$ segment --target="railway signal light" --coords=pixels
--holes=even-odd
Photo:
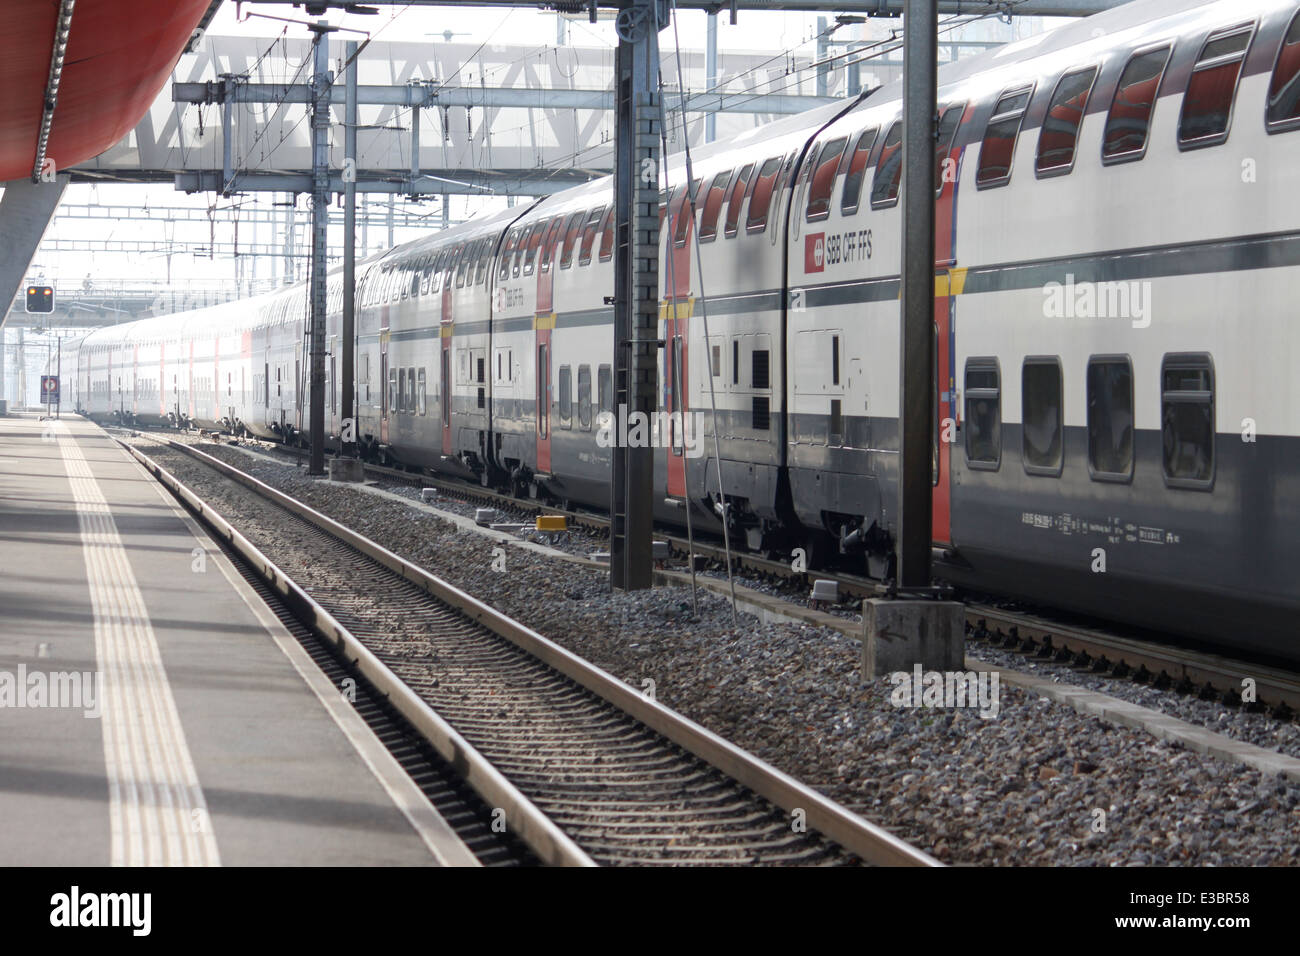
[[[46,286],[28,286],[26,293],[26,312],[31,313],[52,313],[54,309],[54,291],[52,287]]]

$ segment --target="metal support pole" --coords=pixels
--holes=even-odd
[[[411,123],[410,146],[411,151],[410,162],[410,173],[411,183],[415,184],[419,179],[421,174],[420,157],[420,106],[412,106]]]
[[[230,187],[235,175],[233,164],[233,118],[232,114],[234,97],[233,93],[235,81],[233,76],[226,74],[221,77],[225,93],[222,105],[222,136],[223,182],[222,195],[228,197]]]
[[[63,382],[61,374],[61,349],[62,335],[57,333],[57,348],[56,379],[58,383],[58,400],[55,407],[55,419],[61,418],[61,410],[63,390]]]
[[[632,416],[644,415],[651,422],[657,403],[659,277],[659,181],[661,124],[658,33],[667,22],[667,8],[663,0],[625,0],[616,23],[619,40],[615,62],[616,124],[615,220],[616,228],[614,354],[615,370],[613,471],[611,485],[611,585],[622,590],[648,589],[652,583],[653,481],[654,453],[647,436],[634,447],[629,446]]]
[[[343,410],[342,456],[356,457],[355,435],[357,412],[355,398],[355,315],[356,163],[358,114],[356,93],[357,85],[357,41],[348,41],[345,48],[346,63],[345,78],[346,89],[345,122],[344,261],[342,327],[341,406]]]
[[[932,496],[931,427],[934,414],[934,355],[935,157],[937,74],[937,0],[911,0],[904,29],[903,150],[903,231],[901,333],[899,521],[897,549],[897,582],[901,589],[921,589],[930,587],[930,552],[932,541]]]
[[[325,475],[324,455],[325,435],[325,375],[327,280],[327,234],[330,172],[329,168],[330,90],[332,79],[328,69],[328,38],[331,28],[324,20],[314,24],[314,54],[312,120],[313,139],[312,248],[310,294],[310,423],[309,427],[310,447],[309,475]]]
[[[817,18],[816,60],[820,62],[827,58],[829,50],[828,33],[828,20],[824,17]],[[816,67],[816,96],[826,96],[828,88],[829,66],[824,64]]]
[[[710,92],[716,91],[718,80],[717,60],[718,52],[718,33],[717,12],[710,11],[707,16],[706,49],[706,71],[707,85]],[[706,115],[705,141],[712,143],[716,138],[716,115],[713,111]]]

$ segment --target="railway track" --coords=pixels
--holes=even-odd
[[[122,443],[246,562],[338,655],[349,661],[393,708],[460,772],[486,805],[543,863],[568,865],[617,864],[934,865],[933,859],[443,581],[233,467],[181,443],[153,439],[175,473],[134,446]],[[207,477],[231,518],[224,517],[183,482]]]
[[[967,603],[966,624],[968,638],[1017,652],[1030,660],[1048,660],[1094,674],[1116,677],[1241,706],[1244,681],[1252,681],[1255,701],[1245,706],[1266,709],[1281,719],[1300,718],[1300,678],[1294,672],[1136,636],[1109,632],[1104,626],[1059,620],[1048,611],[1010,609],[971,595],[956,595]],[[608,518],[580,510],[559,508],[513,497],[457,480],[369,464],[366,471],[376,477],[422,485],[469,502],[520,513],[563,514],[571,523],[597,532],[608,531]],[[813,577],[835,581],[842,595],[858,599],[886,595],[887,589],[873,579],[835,571],[796,572],[789,562],[752,553],[732,551],[732,569],[764,582],[785,588],[793,595],[806,596]],[[697,535],[693,550],[717,568],[726,568],[727,557],[721,545]],[[674,555],[684,560],[689,552],[687,538],[660,530],[659,538],[667,540]],[[298,455],[301,450],[273,444],[267,446]]]

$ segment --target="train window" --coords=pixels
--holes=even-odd
[[[1032,474],[1059,476],[1063,466],[1062,379],[1061,367],[1058,358],[1031,358],[1025,360],[1022,371],[1022,455],[1025,472]]]
[[[1179,147],[1192,148],[1215,145],[1226,141],[1233,103],[1242,66],[1256,27],[1253,22],[1212,33],[1205,41],[1192,72],[1183,101],[1178,136]]]
[[[860,203],[862,185],[868,160],[877,136],[877,128],[872,128],[862,132],[858,137],[852,153],[849,159],[841,199],[841,214],[850,215],[856,212]]]
[[[1173,47],[1166,44],[1156,48],[1136,52],[1129,60],[1120,78],[1108,116],[1104,134],[1102,155],[1105,162],[1116,162],[1141,159],[1145,152],[1149,131],[1162,77]]]
[[[1269,90],[1267,117],[1267,126],[1270,133],[1280,132],[1300,128],[1300,11],[1293,18],[1278,51]]]
[[[599,365],[598,370],[598,394],[599,408],[603,412],[612,414],[614,403],[614,393],[612,369],[611,365]]]
[[[407,377],[404,369],[397,370],[398,377],[396,411],[400,413],[405,413],[408,409]]]
[[[546,237],[548,251],[551,244],[551,236],[558,224],[558,218],[549,223],[542,222],[535,227],[525,247],[524,263],[522,273],[526,277],[534,274],[536,267],[539,250],[542,246],[544,236]]]
[[[605,207],[601,206],[589,211],[582,229],[582,237],[579,250],[578,266],[585,266],[591,262],[595,238],[598,233],[600,224]]]
[[[531,225],[524,228],[518,238],[515,248],[511,270],[511,278],[518,278],[521,273],[523,261],[524,253],[535,227]]]
[[[711,346],[711,376],[716,378],[720,376],[721,372],[721,349],[720,345],[715,344]]]
[[[696,208],[696,204],[691,202],[690,195],[694,193],[698,202],[700,187],[700,181],[696,180],[689,191],[684,191],[677,203],[674,215],[674,225],[673,240],[675,248],[683,248],[686,244],[689,227],[693,223]]]
[[[544,273],[549,271],[557,249],[565,233],[563,217],[556,217],[551,223],[545,234],[541,249],[541,271]]]
[[[444,266],[444,276],[442,282],[442,289],[445,291],[452,287],[453,279],[462,253],[462,249],[459,245],[450,251]]]
[[[871,193],[871,204],[873,208],[884,208],[894,205],[898,199],[902,165],[902,127],[901,120],[893,123],[886,134],[876,166],[876,170]]]
[[[746,234],[761,234],[765,229],[773,199],[777,192],[776,186],[782,163],[782,157],[778,156],[765,160],[758,172],[751,195],[746,224]]]
[[[566,269],[573,265],[573,246],[577,245],[577,237],[582,233],[582,221],[587,214],[583,212],[576,212],[564,222],[564,242],[560,252],[560,268]]]
[[[585,430],[590,430],[592,421],[592,405],[591,370],[589,365],[580,365],[578,371],[578,380],[577,384],[578,396],[578,410],[580,427]]]
[[[738,173],[729,188],[727,198],[727,210],[724,225],[724,235],[729,238],[737,235],[740,210],[746,194],[754,168],[753,164],[747,164]]]
[[[1038,175],[1067,174],[1072,169],[1079,131],[1098,69],[1094,66],[1066,74],[1059,80],[1050,102],[1039,136],[1035,168]]]
[[[805,217],[810,222],[828,218],[830,210],[830,201],[842,155],[848,142],[847,137],[839,137],[822,145],[814,163]]]
[[[936,147],[934,173],[934,183],[936,196],[941,193],[944,182],[956,182],[956,161],[950,157],[957,130],[967,105],[962,103],[945,107],[941,113],[936,136]]]
[[[1004,185],[1009,182],[1016,143],[1026,109],[1034,88],[1030,86],[1004,93],[999,99],[986,128],[980,151],[975,183],[979,189]]]
[[[420,281],[419,294],[422,296],[429,295],[431,291],[435,255],[431,253],[423,258],[420,273]]]
[[[388,396],[387,411],[397,411],[398,385],[398,374],[396,368],[390,368],[388,374]]]
[[[418,414],[422,416],[426,415],[427,403],[427,377],[425,368],[419,368],[416,374],[416,393],[418,405]]]
[[[726,190],[731,178],[732,170],[727,170],[719,173],[714,176],[708,188],[703,204],[703,208],[698,235],[699,241],[703,242],[716,240],[718,218],[721,211]]]
[[[1000,464],[1001,446],[1000,371],[996,358],[972,358],[967,360],[965,371],[965,450],[967,465],[972,469],[997,470]]]
[[[463,244],[458,251],[459,258],[456,271],[456,288],[464,288],[467,273],[471,266],[471,261],[474,254],[473,246],[466,247]]]
[[[490,237],[482,240],[480,244],[479,256],[476,266],[476,271],[474,284],[481,285],[485,283],[493,245],[493,239]]]
[[[1087,372],[1087,420],[1090,470],[1094,480],[1131,481],[1134,458],[1134,422],[1132,368],[1128,357],[1092,357],[1089,362]]]
[[[1209,488],[1214,478],[1215,411],[1214,402],[1214,371],[1208,355],[1165,355],[1162,367],[1162,422],[1163,464],[1166,483],[1174,487]]]
[[[605,262],[612,259],[615,238],[614,209],[612,205],[605,212],[601,228],[601,242],[598,255],[599,261]]]
[[[519,234],[519,230],[512,230],[507,233],[501,252],[497,276],[497,280],[504,280],[509,278],[511,258],[516,247]]]
[[[832,385],[840,385],[840,335],[833,335],[831,338],[831,351]]]
[[[739,385],[739,378],[740,362],[739,358],[740,346],[739,338],[733,338],[732,343],[732,385]]]
[[[566,428],[572,428],[572,377],[571,366],[563,365],[558,368],[558,395],[559,416],[561,427]]]

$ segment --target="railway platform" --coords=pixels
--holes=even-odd
[[[469,862],[468,852],[352,708],[192,518],[106,432],[82,420],[43,421],[34,414],[0,418],[0,749],[0,862],[11,865],[430,865]]]

